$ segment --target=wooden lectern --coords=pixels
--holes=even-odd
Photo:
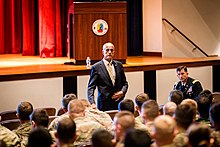
[[[102,45],[107,42],[112,42],[115,46],[115,52],[114,59],[121,61],[122,63],[126,63],[127,53],[127,23],[126,6],[126,2],[75,2],[70,6],[68,17],[69,15],[69,41],[68,45],[69,51],[69,55],[70,59],[74,59],[75,64],[81,65],[86,63],[86,58],[90,57],[92,64],[102,59],[103,58],[102,51]],[[97,26],[103,29],[97,31]],[[106,32],[103,36],[102,34],[104,30]],[[95,34],[95,30],[98,32],[99,34]],[[103,25],[103,19],[105,23]]]

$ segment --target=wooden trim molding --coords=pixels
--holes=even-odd
[[[162,52],[143,52],[143,55],[146,56],[155,56],[162,57]]]

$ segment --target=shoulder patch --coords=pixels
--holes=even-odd
[[[194,83],[199,82],[199,80],[195,80],[191,83],[196,84]]]

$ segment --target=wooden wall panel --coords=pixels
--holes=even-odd
[[[88,55],[92,61],[97,61],[103,58],[102,51],[102,45],[107,42],[112,42],[115,46],[115,59],[123,61],[126,61],[127,55],[127,23],[126,6],[126,2],[102,2],[98,3],[74,3],[73,30],[73,58],[76,60],[76,64],[85,64],[85,60]],[[105,20],[108,24],[108,32],[102,36],[98,36],[92,32],[92,25],[97,19],[101,19]]]

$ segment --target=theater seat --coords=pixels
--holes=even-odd
[[[17,128],[20,124],[20,120],[18,119],[12,119],[10,120],[1,121],[0,123],[3,127],[4,126],[10,130],[13,130]]]
[[[115,115],[115,114],[119,112],[118,110],[110,110],[108,111],[104,111],[108,114],[109,114],[112,119],[113,121],[113,119]]]
[[[214,100],[214,104],[216,102],[220,102],[220,92],[213,92],[213,95],[212,93]]]
[[[56,112],[56,108],[52,107],[44,107],[39,109],[45,109],[47,112],[48,116],[55,116]]]
[[[59,108],[59,109],[56,114],[56,116],[59,116],[65,113],[66,112],[62,109],[64,108]]]
[[[1,119],[0,121],[10,120],[13,119],[17,119],[16,112],[16,110],[12,110],[8,111],[4,111],[0,113]]]

